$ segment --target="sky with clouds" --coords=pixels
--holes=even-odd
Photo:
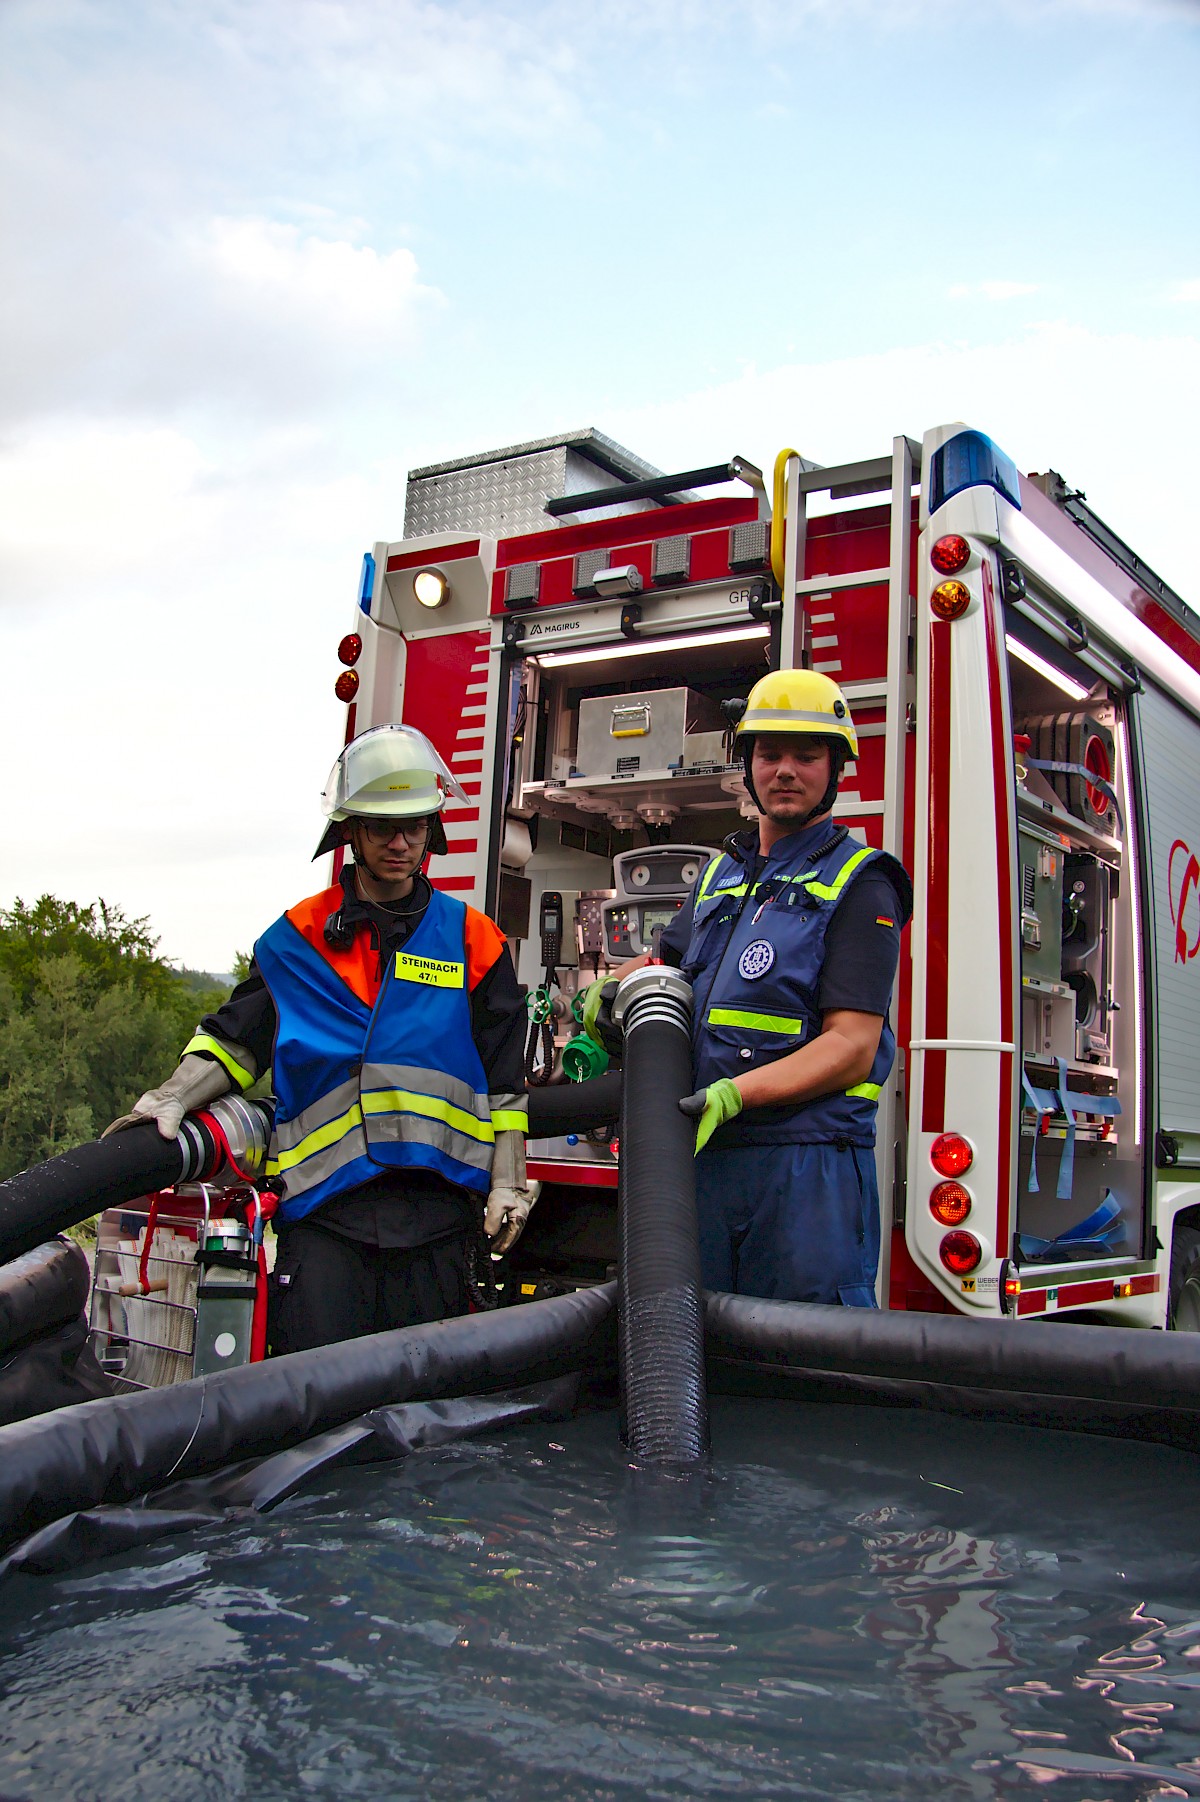
[[[0,738],[8,779],[0,906],[47,891],[149,915],[167,956],[218,971],[312,881],[318,795],[342,732],[333,647],[349,625],[362,550],[401,533],[405,470],[444,457],[591,424],[668,470],[743,454],[767,464],[783,442],[822,462],[880,453],[894,436],[960,417],[991,433],[1025,469],[1056,467],[1193,606],[1200,606],[1193,460],[1200,390],[1200,7],[1191,0],[997,0],[985,9],[939,0],[523,0],[0,0],[0,182],[6,278],[0,290]]]

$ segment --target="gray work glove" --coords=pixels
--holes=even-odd
[[[484,1227],[494,1254],[502,1255],[511,1250],[518,1240],[540,1190],[540,1183],[527,1183],[524,1134],[517,1130],[506,1130],[496,1133],[491,1174],[492,1185],[485,1210]]]
[[[101,1136],[106,1136],[153,1119],[163,1139],[172,1140],[178,1135],[184,1114],[203,1107],[228,1092],[233,1086],[230,1076],[221,1064],[211,1059],[190,1054],[184,1056],[175,1070],[162,1085],[143,1094],[135,1103],[131,1112],[113,1121]]]

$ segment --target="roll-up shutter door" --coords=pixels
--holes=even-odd
[[[1146,886],[1152,910],[1157,969],[1157,1066],[1160,1127],[1169,1132],[1200,1132],[1200,722],[1149,683],[1137,700],[1144,764],[1151,868]]]

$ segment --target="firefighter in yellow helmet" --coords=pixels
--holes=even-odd
[[[877,1098],[894,1060],[895,1041],[888,1018],[901,930],[911,913],[911,884],[902,864],[853,838],[831,818],[842,770],[859,752],[849,707],[836,683],[814,670],[773,671],[756,683],[738,723],[735,740],[759,823],[728,838],[661,939],[661,955],[690,978],[694,990],[693,1067],[696,1092],[679,1105],[697,1119],[697,1187],[703,1278],[711,1289],[782,1299],[872,1306],[879,1252],[879,1206],[873,1152]],[[598,988],[588,997],[593,1021],[602,998]]]

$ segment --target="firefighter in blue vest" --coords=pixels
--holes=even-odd
[[[894,1060],[895,1042],[888,1016],[901,930],[911,914],[911,884],[902,864],[850,837],[831,817],[843,765],[859,751],[846,698],[828,676],[809,670],[780,670],[759,680],[737,725],[735,742],[760,819],[757,827],[733,835],[700,877],[690,899],[661,937],[660,954],[689,978],[693,987],[693,1094],[679,1104],[698,1121],[696,1177],[703,1277],[710,1289],[781,1299],[874,1307],[879,1248],[879,1204],[874,1157],[876,1102]],[[591,986],[584,1024],[602,1023],[608,977]]]
[[[447,850],[441,812],[448,796],[467,798],[430,741],[414,728],[385,724],[350,742],[333,768],[323,802],[329,824],[316,856],[345,843],[354,853],[337,883],[286,911],[258,940],[249,974],[220,1009],[202,1020],[172,1076],[109,1130],[152,1117],[173,1138],[183,1114],[232,1089],[244,1091],[270,1066],[277,1105],[269,1168],[283,1186],[269,1317],[270,1348],[277,1354],[464,1313],[490,1281],[489,1249],[508,1251],[519,1235],[534,1196],[525,1178],[524,1003],[505,938],[486,916],[432,887],[422,870],[428,856]]]

